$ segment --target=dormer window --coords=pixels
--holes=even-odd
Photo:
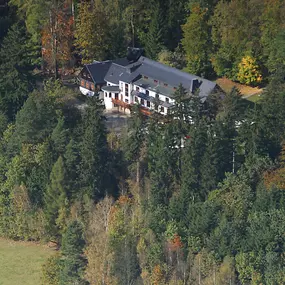
[[[167,87],[169,85],[166,83],[164,83],[164,86]]]
[[[144,79],[148,79],[148,77],[147,76],[143,76]]]
[[[158,83],[158,80],[154,80],[154,83]]]
[[[169,102],[169,98],[167,97],[165,97],[165,100],[168,104]]]
[[[149,90],[146,90],[146,95],[149,95]]]
[[[174,90],[177,90],[177,87],[173,87]]]

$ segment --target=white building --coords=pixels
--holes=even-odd
[[[95,62],[84,67],[80,74],[80,91],[85,95],[93,95],[97,92],[103,92],[104,101],[106,109],[112,109],[116,108],[121,111],[128,112],[133,104],[140,104],[141,111],[147,115],[150,115],[150,110],[154,110],[162,114],[166,115],[174,104],[173,94],[180,84],[190,93],[194,93],[197,89],[202,101],[216,88],[216,83],[181,71],[149,59],[141,55],[141,49],[131,49],[127,58],[118,59],[113,61]]]

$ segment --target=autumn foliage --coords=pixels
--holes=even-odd
[[[51,12],[50,19],[43,29],[42,34],[42,52],[43,58],[46,64],[48,69],[52,70],[61,66],[66,66],[72,58],[72,51],[73,29],[74,21],[73,17],[69,12],[69,8],[66,2],[62,8],[54,9]]]

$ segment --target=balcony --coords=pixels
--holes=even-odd
[[[150,116],[151,116],[151,111],[149,109],[142,107],[140,107],[140,111],[143,115]]]
[[[121,107],[125,108],[130,109],[131,105],[120,100],[112,98],[112,103]]]

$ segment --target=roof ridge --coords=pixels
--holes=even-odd
[[[146,57],[142,56],[140,56],[142,57],[138,60],[142,62],[142,65],[145,61],[145,63],[153,65],[153,66],[162,67],[164,70],[171,71],[174,73],[182,75],[185,78],[191,76],[194,78],[192,79],[199,79],[203,81],[213,82],[209,80],[193,74],[189,73],[173,67],[167,65],[157,61],[155,61]]]

